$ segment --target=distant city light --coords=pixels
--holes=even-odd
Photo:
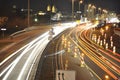
[[[39,19],[35,18],[34,21],[37,22],[38,20]]]
[[[6,31],[6,28],[1,28],[2,31]]]
[[[41,11],[37,14],[40,15],[44,15],[47,14]]]
[[[49,4],[47,7],[47,11],[51,11],[51,6]]]
[[[105,79],[109,79],[109,76],[107,75],[105,75]]]
[[[120,22],[118,18],[111,18],[109,21],[109,23],[119,23]]]

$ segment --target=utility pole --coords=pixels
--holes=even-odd
[[[30,0],[28,0],[28,27],[30,27]]]
[[[72,0],[72,20],[73,22],[74,14],[74,0]]]

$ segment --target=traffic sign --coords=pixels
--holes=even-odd
[[[56,80],[75,80],[76,72],[75,71],[63,70],[56,70]]]

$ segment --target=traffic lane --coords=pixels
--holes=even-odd
[[[27,57],[25,57],[29,55],[29,53],[28,53],[24,55],[24,59],[23,57],[17,64],[15,61],[17,61],[18,58],[14,60],[13,64],[15,65],[11,65],[13,66],[8,70],[8,72],[2,76],[4,80],[4,77],[6,79],[13,80],[17,79],[18,76],[23,66],[19,64],[24,64]],[[16,63],[16,65],[14,64]]]
[[[101,66],[99,65],[99,67],[103,67]],[[105,68],[104,66],[103,68]],[[83,40],[84,42],[84,39]],[[81,43],[81,45],[82,45],[82,44]],[[88,53],[89,53],[89,52],[88,51]],[[87,53],[87,55],[88,55],[88,54]],[[108,71],[108,70],[107,69],[107,71]]]
[[[94,76],[92,76],[91,72],[89,70],[85,65],[83,66],[82,67],[79,59],[79,54],[76,58],[72,56],[74,56],[74,54],[72,53],[67,53],[65,55],[64,53],[63,56],[63,62],[65,67],[66,61],[66,55],[67,54],[68,54],[67,59],[68,63],[67,66],[68,64],[68,69],[66,70],[74,70],[76,73],[76,80],[94,80]]]
[[[105,71],[110,75],[116,79],[117,77],[112,73],[104,66],[102,65],[105,65],[100,63],[101,62],[96,56],[95,58],[95,54],[93,53],[87,54],[87,52],[86,53],[89,58],[91,55],[91,59],[98,65],[99,65],[99,67]],[[90,45],[85,46],[86,48],[85,49],[87,50],[85,51],[89,50],[88,53],[92,51],[88,49],[91,48],[89,46]],[[84,45],[80,44],[83,46],[86,45],[83,43]],[[88,46],[89,47],[90,48],[86,49]],[[83,41],[85,41],[84,38]],[[89,57],[89,55],[90,55],[90,56]],[[93,56],[94,56],[94,57],[93,58]],[[97,62],[97,60],[98,60],[98,61]],[[100,61],[100,62],[99,62],[99,61]]]
[[[22,53],[24,49],[18,52],[18,53],[13,56],[11,57],[13,58],[10,58],[6,61],[2,64],[4,65],[1,65],[0,70],[0,76],[1,76],[9,70],[9,68],[14,64],[12,62]]]
[[[90,39],[92,38],[89,38],[88,34],[91,34],[89,33],[90,31],[89,30],[84,32],[84,36],[86,40],[87,42],[88,40],[88,44],[93,48],[96,50],[98,50],[98,54],[99,53],[110,60],[111,61],[115,63],[120,66],[119,62],[120,62],[119,58],[115,57],[117,56],[112,53],[108,51],[108,49],[103,48],[99,48],[102,47],[97,45],[99,44],[92,43],[94,42]],[[111,53],[111,54],[110,55],[110,53]]]
[[[71,52],[67,53],[67,52],[64,54],[62,54],[63,58],[63,61],[62,59],[64,67],[67,65],[68,66],[67,70],[72,70],[76,71],[76,80],[81,80],[79,79],[86,80],[94,80],[94,77],[91,73],[86,66],[82,67],[81,66],[81,62],[79,58],[79,54],[75,59],[74,54],[74,52]],[[71,36],[71,35],[74,36],[72,32],[73,32],[77,29],[75,29],[69,32],[71,33],[69,35]],[[67,62],[68,64],[65,63]],[[71,39],[73,38],[69,38]],[[72,43],[72,42],[71,41],[71,43]],[[72,51],[72,50],[71,49],[71,51]],[[64,69],[65,69],[66,68],[64,68]],[[67,36],[68,36],[68,35],[67,35]]]
[[[12,63],[13,65],[13,62],[16,58],[20,56],[23,51],[25,51],[23,52],[27,51],[27,49],[37,44],[37,42],[41,40],[43,37],[48,36],[48,33],[45,33],[43,34],[39,37],[34,40],[30,43],[21,48],[17,51],[12,54],[13,55],[8,56],[5,60],[0,63],[1,67],[1,69],[0,67],[1,71],[0,76],[2,76],[2,74],[3,74],[8,70],[11,65]],[[47,37],[46,38],[47,40]]]
[[[36,55],[37,52],[33,54],[31,53],[35,47],[31,48],[29,51],[25,53],[24,56],[21,56],[21,59],[17,63],[15,62],[14,67],[11,69],[12,70],[12,72],[9,72],[5,75],[6,77],[3,77],[9,79],[9,80],[15,80],[15,79],[19,78],[19,75],[21,75],[20,77],[20,79],[24,80],[24,78],[26,78],[27,73],[29,72],[30,67],[33,63],[32,61],[34,61],[34,59],[35,57],[34,57]],[[26,67],[26,69],[24,67],[25,66],[26,62],[28,60],[28,58],[30,59]],[[23,68],[24,68],[25,72],[22,72],[23,74],[22,75],[20,74]],[[29,57],[32,54],[31,60]],[[40,47],[38,49],[43,47]],[[6,76],[6,75],[9,75],[9,76]],[[43,43],[43,41],[41,43]],[[15,64],[17,64],[15,65]],[[30,64],[28,65],[28,64]],[[23,75],[23,74],[25,74]],[[22,78],[21,77],[22,76]],[[39,44],[40,45],[40,44]],[[30,54],[31,53],[31,54]],[[19,58],[19,57],[18,57]],[[10,70],[9,70],[10,71]],[[13,77],[14,76],[14,77]],[[7,78],[8,77],[8,78]]]
[[[105,79],[105,75],[108,75],[106,72],[97,65],[90,59],[89,59],[86,55],[84,59],[85,61],[85,62],[97,75],[103,80]],[[111,76],[110,79],[110,80],[114,80]]]
[[[105,50],[98,48],[98,46],[94,44],[92,44],[92,46],[90,45],[91,43],[89,38],[85,36],[86,41],[88,41],[89,43],[88,44],[89,44],[89,46],[91,46],[91,47],[88,47],[92,49],[93,48],[94,51],[97,52],[96,54],[98,54],[99,55],[99,57],[102,57],[100,58],[102,62],[103,61],[104,63],[103,64],[107,64],[105,65],[106,67],[109,68],[111,72],[114,73],[118,77],[120,75],[120,71],[119,71],[120,67],[119,67],[119,62],[117,62],[118,60],[117,60],[118,59],[112,56],[107,52]],[[101,52],[101,50],[103,51]],[[90,43],[90,44],[89,43]],[[94,46],[93,45],[94,45]],[[91,47],[92,47],[92,48]],[[94,49],[95,49],[95,50]],[[110,55],[110,56],[109,56]],[[114,61],[114,62],[113,62]],[[116,64],[117,63],[117,64]],[[106,65],[107,65],[107,66]]]
[[[56,28],[57,31],[55,36],[59,34],[63,29],[64,31],[64,28],[58,31],[57,29],[59,28]],[[32,44],[33,43],[34,43],[33,41],[29,47],[28,45],[29,48],[31,46]],[[47,35],[46,40],[48,40],[48,36]],[[44,40],[43,42],[45,42]]]
[[[114,64],[106,58],[105,57],[103,58],[103,56],[102,55],[100,55],[100,53],[97,50],[95,50],[90,47],[88,45],[89,49],[91,49],[94,52],[92,55],[95,56],[96,55],[96,59],[98,59],[99,62],[101,62],[102,64],[105,65],[107,68],[109,68],[109,69],[113,70],[112,72],[113,73],[113,72],[116,72],[117,74],[119,74],[119,70],[116,70],[116,68],[114,67],[115,64]],[[112,64],[110,64],[111,62]],[[117,67],[118,69],[120,69]],[[96,53],[94,54],[94,53]],[[110,65],[108,66],[108,65]],[[96,51],[97,51],[97,52]],[[99,58],[99,59],[98,59]],[[105,64],[106,64],[106,65]],[[114,69],[114,70],[113,69]],[[116,70],[116,71],[115,70]],[[117,71],[117,72],[116,72]]]
[[[45,32],[45,28],[42,28],[42,30],[39,29],[25,32],[26,33],[22,33],[18,35],[14,38],[11,40],[11,41],[15,44],[10,47],[6,49],[8,50],[3,49],[3,51],[4,52],[0,53],[2,55],[1,58],[1,62],[6,58],[19,49],[21,48],[19,47],[22,47],[27,44],[40,35],[44,32]],[[38,26],[37,28],[39,28]],[[8,40],[10,40],[9,38]],[[47,30],[47,29],[46,28],[46,30]],[[3,58],[3,56],[4,56],[4,57]]]
[[[55,42],[51,45],[53,46],[48,45],[45,50],[42,56],[43,56],[42,58],[39,63],[39,67],[38,65],[39,68],[38,68],[35,80],[40,80],[38,79],[43,80],[49,80],[47,79],[52,80],[54,79],[56,75],[55,73],[56,69],[64,69],[62,68],[63,64],[65,67],[66,57],[65,55],[68,53],[62,55],[60,56],[61,55],[58,55],[60,59],[61,57],[62,56],[65,57],[61,59],[64,59],[62,60],[63,62],[63,63],[57,60],[61,60],[57,58],[54,57],[56,56],[50,56],[44,57],[44,55],[48,55],[47,54],[49,55],[56,52],[51,52],[55,50],[52,49],[56,48],[56,41],[53,41]],[[75,70],[77,73],[76,79],[78,80],[83,79],[81,80],[93,79],[90,72],[88,71],[90,70],[86,70],[88,69],[84,67],[80,67],[80,61],[78,59],[74,58],[73,59],[73,55],[71,52],[71,56],[69,53],[69,57],[70,61],[68,62],[71,62],[67,65],[69,65],[69,69],[67,70]],[[56,65],[60,67],[59,68],[57,67],[56,66]],[[61,44],[60,42],[59,44]],[[86,76],[87,74],[87,78]]]
[[[115,70],[117,69],[113,67],[113,65],[117,66],[118,69],[120,68],[117,66],[118,65],[112,62],[109,58],[107,58],[104,56],[104,60],[103,59],[101,59],[103,57],[103,53],[102,52],[100,52],[100,50],[97,45],[94,44],[92,44],[92,46],[90,44],[91,44],[90,39],[88,39],[88,37],[85,36],[85,40],[88,41],[88,47],[91,48],[91,50],[93,50],[97,56],[98,55],[98,57],[101,57],[100,59],[101,59],[101,61],[104,61],[105,62],[105,64],[108,64],[110,66],[108,63],[108,60],[112,64],[111,68],[113,68]],[[85,32],[84,34],[86,34]],[[119,72],[118,70],[117,72]],[[91,47],[93,47],[91,48]],[[92,49],[92,48],[94,48]],[[105,52],[105,50],[104,51]],[[86,31],[85,31],[86,32]],[[84,36],[83,36],[84,37]],[[93,46],[94,45],[94,46]],[[106,53],[107,53],[107,52]],[[96,58],[97,59],[97,58]],[[110,68],[110,67],[109,67]],[[116,72],[116,71],[115,71]],[[119,73],[118,74],[119,74]]]

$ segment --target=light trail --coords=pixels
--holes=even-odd
[[[93,25],[91,24],[84,24],[86,25],[82,25],[82,27],[78,27],[75,29],[74,29],[68,34],[71,41],[72,40],[74,44],[75,42],[75,45],[79,47],[79,49],[83,51],[84,53],[84,49],[80,47],[76,41],[73,40],[75,39],[71,39],[73,38],[69,35],[73,34],[71,33],[76,34],[72,32],[76,31],[76,33],[78,29],[79,30],[81,30],[81,33],[85,26],[86,27],[89,29],[90,27],[89,26]],[[93,77],[94,80],[93,74],[98,78],[96,79],[102,80],[90,67],[89,68],[86,63],[86,65],[87,67],[85,67],[89,69],[87,70],[90,70],[90,74],[91,72],[94,73],[90,76]],[[91,26],[94,27],[96,25]],[[78,40],[78,39],[77,38],[77,40]],[[82,43],[81,42],[81,44],[82,44]],[[83,45],[84,45],[84,44],[83,43]],[[76,30],[76,29],[77,29],[77,30]]]
[[[36,44],[34,44],[36,41],[42,38],[48,34],[48,32],[46,32],[45,34],[42,35],[41,36],[31,42],[23,47],[21,48],[17,51],[4,60],[1,64],[1,65],[3,64],[19,52],[24,49],[24,51],[22,53],[18,58],[15,60],[10,65],[12,65],[13,68],[14,68],[13,66],[15,66],[23,55],[30,50],[29,49],[30,49],[37,45],[36,44],[38,44],[36,43]],[[5,69],[0,74],[1,77],[6,71],[9,68]],[[34,44],[34,46],[32,46]],[[24,48],[25,48],[25,49]]]
[[[105,52],[105,50],[102,50],[102,49],[98,48],[97,55],[98,53],[101,55],[101,58],[99,57],[97,58],[99,61],[105,65],[106,64],[107,67],[114,71],[116,74],[120,75],[120,67],[112,61],[111,60],[103,56],[100,52],[100,51],[108,56],[110,56],[111,58],[119,62],[119,59],[116,58],[108,53],[109,53]],[[85,38],[92,43],[91,39],[88,38],[88,36],[85,35]],[[89,45],[88,47],[91,48],[91,50],[96,51],[96,50],[94,50],[94,48],[92,48],[91,44],[88,43]],[[87,31],[85,31],[85,34],[87,33]],[[96,45],[97,46],[97,45]],[[90,46],[91,46],[91,47]],[[96,49],[96,48],[95,48]],[[99,52],[98,52],[99,51]],[[98,58],[99,58],[99,59]]]
[[[27,65],[29,65],[29,61],[31,61],[31,60],[34,56],[35,54],[37,57],[37,53],[39,53],[40,48],[42,48],[42,46],[46,45],[49,41],[47,40],[46,42],[45,39],[44,39],[39,42],[37,44],[34,49],[33,49],[31,53],[26,61],[26,62],[23,67],[17,79],[17,80],[21,80],[24,75],[24,71],[28,68],[29,69]],[[44,49],[44,46],[43,48]],[[33,62],[33,64],[34,64],[34,63]],[[28,74],[28,76],[29,76],[29,75]]]
[[[107,72],[109,75],[111,75],[114,79],[117,79],[117,77],[113,74],[105,66],[100,63],[101,61],[99,59],[96,55],[93,55],[95,53],[91,52],[91,50],[89,50],[89,48],[87,48],[89,46],[86,44],[85,43],[87,43],[85,42],[86,41],[83,37],[80,37],[82,40],[77,39],[79,42],[81,44],[79,47],[80,47],[80,49],[82,49],[84,53],[86,53],[87,56],[88,56],[92,61],[95,62],[100,68],[103,69],[104,71]],[[82,30],[80,31],[80,34],[82,34],[82,32],[84,32],[85,30],[89,29],[91,26],[88,25],[88,26],[81,28]],[[85,46],[83,47],[84,49],[81,48],[80,46]],[[76,36],[76,39],[78,37],[78,35]],[[85,50],[88,52],[88,53],[85,52]],[[76,33],[77,33],[77,30],[76,30]],[[80,30],[78,29],[78,31]],[[88,53],[90,53],[89,55]],[[84,50],[84,49],[86,49]],[[85,42],[85,43],[84,43]],[[77,44],[76,44],[77,45]],[[93,55],[93,56],[92,55]],[[98,59],[97,58],[98,58]],[[96,59],[97,59],[97,60]]]
[[[117,79],[117,77],[116,77],[108,70],[103,66],[100,63],[98,64],[98,62],[96,62],[97,64],[100,65],[101,68],[103,69],[107,72],[115,79]],[[99,57],[97,57],[95,54],[94,57],[90,59],[94,59],[93,61],[95,61],[95,60],[98,59],[99,62],[103,61],[102,59],[101,60],[99,60]],[[87,50],[89,50],[89,48],[93,49],[90,47],[89,46],[91,46],[91,44],[88,43],[88,42],[86,42],[87,43],[86,46],[86,48],[89,47]],[[81,39],[83,39],[83,41],[85,41],[85,39],[82,36]],[[96,59],[93,58],[96,56]],[[110,68],[108,64],[108,67]],[[89,38],[88,40],[90,40]],[[87,44],[89,44],[88,46]],[[87,55],[89,55],[88,53]],[[90,52],[90,51],[87,51]],[[95,50],[95,51],[97,51]],[[82,33],[81,33],[82,34]],[[83,43],[84,44],[84,43]],[[92,52],[91,52],[92,53]],[[94,54],[94,53],[93,53]],[[92,54],[91,54],[92,55]],[[105,61],[104,61],[105,62]],[[104,64],[105,65],[105,64]],[[102,67],[101,67],[102,66]]]
[[[38,55],[42,54],[42,52],[46,46],[49,41],[48,38],[49,34],[48,33],[50,32],[47,32],[45,33],[34,40],[30,42],[30,43],[25,46],[21,48],[17,51],[8,57],[3,61],[2,60],[2,64],[1,62],[0,65],[4,65],[7,61],[15,55],[18,54],[22,49],[23,51],[15,60],[10,63],[12,64],[7,65],[9,66],[5,68],[1,71],[0,76],[0,77],[3,76],[3,80],[9,80],[7,79],[12,80],[14,80],[12,79],[13,77],[11,76],[15,74],[17,76],[14,76],[14,79],[20,80],[26,79],[24,80],[27,80],[28,79],[32,69],[33,65],[34,62],[35,64],[37,56]],[[70,26],[65,23],[65,24],[60,25],[62,26],[57,26],[53,27],[54,29],[55,35],[52,36],[55,37],[60,33],[70,27],[73,27],[73,25]],[[29,68],[27,70],[29,71],[23,72],[27,69],[25,68]],[[20,67],[18,71],[17,71],[18,67]],[[32,60],[30,59],[33,58]],[[33,57],[34,55],[34,59]],[[14,72],[15,70],[16,72]],[[17,74],[15,73],[17,72]],[[21,66],[18,66],[19,65]]]

